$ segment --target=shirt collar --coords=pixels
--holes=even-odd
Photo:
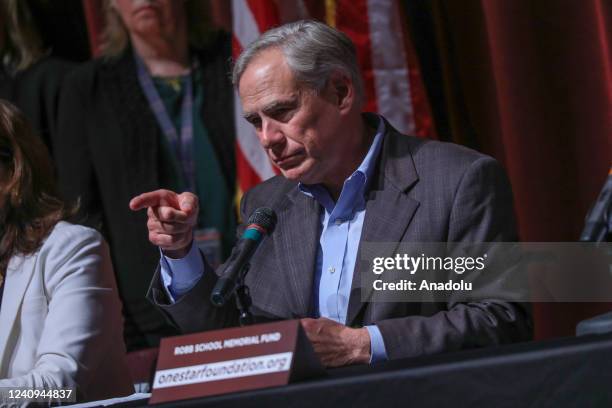
[[[371,179],[374,173],[376,162],[380,152],[382,144],[382,139],[385,132],[385,124],[383,119],[379,116],[379,122],[375,136],[371,146],[366,156],[356,171],[357,172],[361,172],[366,177],[365,184]]]
[[[378,117],[379,122],[374,139],[364,159],[358,167],[345,181],[338,202],[334,203],[331,197],[325,188],[320,184],[309,185],[301,183],[298,184],[298,189],[304,194],[317,200],[333,218],[340,217],[345,218],[349,216],[356,210],[365,205],[365,196],[366,188],[374,173],[377,159],[380,154],[385,128],[384,120],[380,117]]]

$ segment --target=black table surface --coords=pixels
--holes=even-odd
[[[592,407],[612,407],[612,335],[589,336],[533,342],[448,353],[438,355],[390,361],[370,366],[355,366],[329,370],[325,377],[284,386],[154,405],[158,407],[362,407],[404,407],[408,406],[429,407],[464,406],[487,407],[557,407],[561,406]],[[146,406],[146,401],[136,401],[118,406],[125,407]]]

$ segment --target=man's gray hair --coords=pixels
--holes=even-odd
[[[310,20],[303,20],[283,25],[265,32],[257,39],[248,45],[236,60],[233,68],[232,79],[234,86],[238,87],[240,79],[250,62],[262,51],[275,47],[281,50],[291,71],[297,81],[318,92],[325,87],[332,73],[339,71],[351,79],[356,92],[357,100],[362,102],[364,98],[364,88],[354,44],[345,34],[323,23]]]

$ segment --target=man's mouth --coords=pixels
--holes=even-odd
[[[301,162],[303,158],[303,152],[299,151],[301,152],[297,152],[287,155],[283,156],[273,160],[275,164],[279,167],[283,169],[290,168],[295,166]]]

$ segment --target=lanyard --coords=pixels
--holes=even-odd
[[[5,282],[6,280],[6,276],[4,277],[0,279],[2,279],[0,283],[0,308],[1,308],[3,296]]]
[[[181,166],[184,178],[187,183],[188,190],[195,193],[195,168],[193,156],[193,108],[192,93],[193,91],[191,74],[187,76],[185,84],[185,92],[183,98],[181,112],[181,126],[180,135],[178,135],[176,129],[169,116],[165,106],[159,95],[150,75],[140,57],[134,52],[135,61],[137,65],[138,77],[141,87],[144,93],[162,131],[169,142],[177,160]]]

